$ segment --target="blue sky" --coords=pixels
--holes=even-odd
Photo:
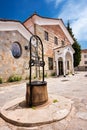
[[[77,39],[77,40],[81,46],[82,49],[87,49],[87,0],[0,0],[0,19],[2,19],[17,20],[22,22],[24,21],[35,12],[40,15],[45,17],[58,18],[62,18],[65,24],[66,26],[66,24],[69,19],[72,29],[72,30],[74,34]]]

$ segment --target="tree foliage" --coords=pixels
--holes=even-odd
[[[81,60],[81,47],[78,42],[76,38],[75,39],[74,35],[72,31],[72,28],[70,26],[69,20],[67,24],[67,29],[69,32],[74,41],[73,45],[72,46],[75,51],[74,56],[74,67],[77,67],[79,64]]]

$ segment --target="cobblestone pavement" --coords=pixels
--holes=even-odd
[[[0,130],[87,130],[87,72],[75,72],[77,73],[73,76],[70,75],[65,77],[49,78],[46,79],[48,88],[48,93],[51,94],[57,94],[68,98],[72,100],[73,101],[72,108],[71,112],[68,117],[60,121],[49,124],[44,125],[36,127],[31,128],[29,127],[18,127],[10,124],[6,122],[1,118],[0,119]],[[1,84],[0,86],[0,107],[2,107],[5,103],[18,97],[24,96],[26,92],[26,84],[27,83],[23,82],[19,84],[8,85],[10,84],[4,86],[3,88]]]

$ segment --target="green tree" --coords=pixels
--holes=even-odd
[[[75,39],[74,35],[72,31],[72,28],[70,26],[69,20],[67,24],[67,29],[69,32],[74,41],[73,45],[72,46],[75,51],[74,56],[74,67],[77,67],[79,64],[81,60],[81,47],[78,42],[76,38]]]

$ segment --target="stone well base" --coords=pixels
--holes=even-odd
[[[31,82],[31,84],[27,83],[26,86],[26,104],[29,106],[36,106],[41,105],[47,102],[48,100],[47,86],[47,82],[43,81],[45,82],[37,81],[33,81],[35,82]]]
[[[65,118],[66,117],[67,117],[71,110],[71,106],[72,102],[71,100],[61,96],[55,95],[51,94],[53,95],[49,95],[49,98],[47,102],[42,105],[41,105],[34,107],[26,107],[25,98],[26,97],[18,98],[16,99],[6,103],[1,109],[1,117],[8,122],[18,126],[25,127],[33,127],[42,125],[47,124],[54,122],[59,121]]]

